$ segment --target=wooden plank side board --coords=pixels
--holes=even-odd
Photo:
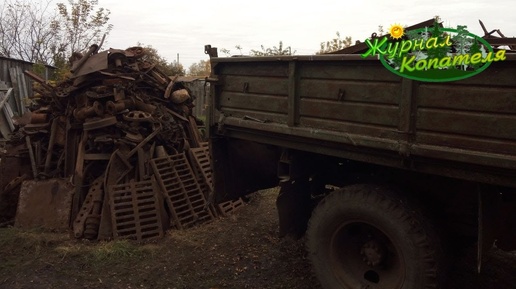
[[[0,91],[0,109],[4,109],[3,108],[7,103],[12,94],[13,90],[14,89],[10,88],[5,92],[4,91]]]
[[[21,94],[23,93],[20,88],[21,83],[20,83],[18,75],[18,71],[17,67],[12,67],[8,69],[10,70],[9,71],[11,83],[14,89],[14,95],[13,99],[15,111],[19,113],[23,112],[22,111],[22,109]]]
[[[344,121],[339,121],[324,119],[317,117],[300,117],[300,126],[306,128],[314,128],[324,130],[341,132],[347,134],[363,135],[367,135],[375,137],[384,139],[397,140],[399,137],[399,133],[395,127],[388,127],[380,125],[367,124]]]
[[[417,88],[416,131],[415,144],[428,145],[452,149],[462,149],[474,152],[499,153],[516,156],[516,68],[514,61],[503,61],[494,63],[482,73],[463,80],[444,83],[419,83]]]
[[[434,132],[439,132],[451,134],[464,135],[479,137],[499,139],[516,140],[516,114],[497,114],[491,113],[469,112],[439,109],[419,108],[417,114],[417,120],[416,125],[418,130]]]
[[[28,84],[32,85],[32,81],[27,81],[27,77],[26,76],[23,72],[22,68],[18,66],[17,69],[18,80],[18,84],[20,89],[19,99],[20,99],[20,108],[19,114],[22,115],[27,111],[26,106],[28,102],[29,98],[29,94],[32,90],[31,88],[29,92],[29,88]]]
[[[514,87],[499,87],[495,86],[489,87],[475,85],[467,86],[452,86],[448,84],[421,84],[418,93],[418,107],[423,108],[441,108],[466,111],[501,113],[516,113],[516,82]]]
[[[225,108],[232,108],[247,109],[253,111],[262,111],[278,113],[287,113],[287,99],[286,97],[270,95],[265,95],[246,93],[241,93],[226,91],[221,93],[221,97],[219,100],[220,109],[225,111]]]
[[[304,78],[300,84],[300,94],[301,98],[309,98],[355,102],[386,104],[392,104],[397,105],[400,101],[400,83],[371,82],[342,79],[335,80],[333,79],[318,79]]]
[[[287,114],[285,114],[270,112],[261,111],[245,109],[231,108],[224,108],[223,113],[224,117],[231,117],[238,118],[243,120],[247,119],[256,122],[270,123],[285,124],[287,123]],[[221,114],[217,114],[218,119],[221,119]]]
[[[0,118],[0,120],[4,123],[2,131],[2,135],[7,139],[8,137],[9,139],[8,134],[15,130],[14,124],[12,120],[12,118],[14,115],[13,111],[9,102],[9,99],[12,98],[13,92],[13,88],[9,88],[6,93],[2,92],[0,92],[0,108],[1,106],[0,113],[2,114],[2,118]]]
[[[244,93],[273,95],[284,96],[288,96],[288,78],[284,77],[276,77],[254,76],[240,76],[226,75],[219,78],[222,85],[224,91],[239,92]]]
[[[501,139],[469,136],[436,132],[424,131],[419,131],[415,139],[415,143],[452,148],[459,148],[465,150],[477,151],[494,153],[507,154],[516,156],[516,141],[512,140]]]
[[[229,129],[219,132],[232,137],[244,136],[251,141],[296,147],[336,155],[344,155],[331,150],[347,150],[351,144],[355,153],[373,158],[372,151],[406,163],[422,160],[434,163],[445,161],[469,171],[467,166],[472,165],[490,169],[495,168],[516,170],[516,62],[514,57],[504,63],[494,63],[486,70],[478,75],[464,80],[442,83],[424,82],[402,78],[390,72],[377,61],[361,61],[349,59],[333,60],[321,57],[312,58],[282,58],[275,62],[271,58],[264,62],[248,59],[240,64],[236,59],[226,62],[220,60],[216,62],[220,67],[217,77],[222,80],[215,91],[216,120]],[[504,165],[495,165],[505,157]],[[247,91],[243,90],[247,82]]]
[[[398,107],[394,105],[384,105],[346,102],[348,103],[332,101],[309,99],[301,99],[300,104],[300,116],[314,117],[319,118],[347,121],[365,124],[373,124],[387,126],[396,127],[399,121],[399,114]]]
[[[260,58],[256,56],[256,61],[238,63],[240,62],[228,63],[218,63],[213,67],[217,75],[251,76],[278,77],[288,77],[288,62],[259,62]]]
[[[332,62],[322,61],[306,61],[299,64],[299,77],[302,79],[325,79],[348,80],[371,82],[392,82],[396,83],[401,81],[401,77],[392,73],[382,66],[380,62],[362,61],[336,61]]]

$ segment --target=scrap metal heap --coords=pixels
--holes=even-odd
[[[199,122],[192,114],[194,97],[185,85],[167,76],[145,59],[145,50],[138,46],[124,50],[113,49],[98,52],[98,46],[93,45],[85,55],[74,55],[71,77],[55,86],[50,85],[33,73],[26,71],[27,75],[40,84],[40,96],[29,120],[12,138],[11,145],[18,148],[16,154],[30,158],[30,176],[24,175],[13,180],[5,188],[12,188],[21,184],[15,225],[22,227],[37,225],[57,229],[72,227],[76,238],[98,239],[125,238],[140,240],[161,237],[169,227],[182,229],[213,220],[217,212],[210,202],[213,190],[208,144],[201,139],[197,126]],[[238,207],[239,202],[231,203],[231,207]]]
[[[499,29],[495,29],[490,31],[487,30],[483,22],[479,19],[479,23],[484,33],[485,34],[481,37],[494,48],[497,49],[501,48],[512,52],[516,51],[516,37],[506,37]],[[327,53],[329,54],[361,54],[366,52],[369,48],[365,42],[357,41],[354,45],[346,47],[340,50]],[[437,19],[433,18],[416,24],[411,26],[405,27],[404,30],[409,31],[434,26],[437,20],[439,26],[443,27],[442,23]],[[375,31],[371,35],[370,39],[382,38],[388,34],[378,35]]]

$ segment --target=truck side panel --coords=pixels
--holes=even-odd
[[[254,141],[263,144],[306,151],[358,161],[495,184],[516,187],[516,181],[513,177],[516,169],[516,55],[508,54],[505,61],[493,63],[487,70],[469,79],[445,83],[424,83],[399,77],[385,69],[378,60],[365,60],[355,55],[295,57],[212,58],[214,77],[219,80],[213,85],[212,98],[213,113],[209,119],[211,137],[223,137]]]

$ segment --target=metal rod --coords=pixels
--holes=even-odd
[[[52,122],[51,128],[51,132],[48,147],[47,152],[44,169],[45,174],[49,174],[48,173],[50,169],[50,165],[52,157],[53,149],[55,141],[57,128],[58,122],[58,118],[54,118]]]
[[[28,150],[31,163],[31,166],[33,174],[34,179],[36,179],[37,175],[38,175],[37,168],[31,142],[30,137],[31,136],[26,136],[26,139],[25,137],[27,148]]]
[[[99,47],[98,45],[94,44],[92,45],[91,45],[88,51],[74,66],[71,70],[72,73],[74,73],[78,71],[85,63],[90,57]]]

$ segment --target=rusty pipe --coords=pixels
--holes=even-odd
[[[50,116],[46,113],[43,113],[39,112],[35,111],[37,112],[33,112],[30,116],[30,123],[33,124],[40,124],[47,123],[48,121],[48,116]]]
[[[79,109],[75,109],[73,112],[73,116],[78,120],[82,121],[89,117],[98,116],[103,116],[104,114],[104,109],[103,105],[99,102],[95,101],[92,106],[83,107]]]
[[[135,104],[137,109],[151,114],[156,110],[156,106],[153,105],[148,103],[145,103],[141,101],[135,101]]]
[[[117,102],[121,101],[125,99],[125,89],[123,88],[119,88],[115,86],[113,89],[114,96],[115,102]]]
[[[111,101],[106,102],[106,113],[113,115],[122,111],[126,109],[131,109],[135,107],[135,102],[133,99],[129,98],[129,99],[120,100],[115,102]]]
[[[57,131],[58,129],[58,118],[54,118],[52,122],[51,128],[51,132],[48,145],[46,159],[45,158],[44,173],[48,174],[50,170],[50,166],[52,158],[53,148],[55,143]]]
[[[99,46],[95,44],[92,44],[86,54],[79,60],[78,61],[70,71],[73,73],[77,72],[85,63],[90,57],[92,54],[98,50]]]

